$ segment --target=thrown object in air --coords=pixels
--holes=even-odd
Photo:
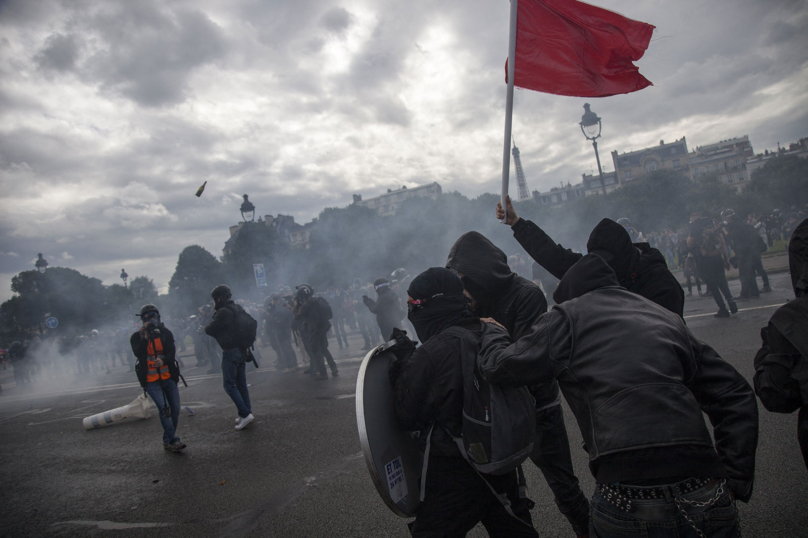
[[[205,181],[202,186],[198,189],[195,195],[197,196],[195,197],[201,197],[201,196],[204,191],[207,181]]]
[[[414,517],[420,501],[419,480],[422,470],[423,456],[418,449],[411,432],[404,431],[396,418],[393,400],[394,389],[389,380],[388,370],[395,357],[389,348],[396,341],[391,341],[371,350],[365,357],[360,367],[356,388],[356,415],[361,447],[373,482],[380,496],[391,511],[400,517]]]
[[[150,403],[148,399],[145,395],[140,395],[130,404],[90,416],[83,419],[83,425],[86,430],[98,428],[106,426],[129,419],[146,419],[150,417]]]

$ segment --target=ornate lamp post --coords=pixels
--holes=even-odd
[[[125,289],[128,289],[127,282],[129,275],[124,271],[126,270],[122,269],[120,276],[124,283]]]
[[[601,118],[597,114],[590,110],[590,106],[587,102],[584,106],[585,111],[579,124],[583,133],[587,140],[591,140],[595,151],[598,168],[603,192],[606,196],[606,191],[605,182],[600,162],[596,139],[601,136]]]
[[[253,222],[255,215],[255,207],[248,199],[248,194],[243,194],[244,201],[240,207],[241,215],[245,222]]]
[[[43,258],[43,254],[42,253],[38,253],[38,258],[35,263],[35,267],[39,273],[45,273],[46,269],[49,265],[47,261]]]

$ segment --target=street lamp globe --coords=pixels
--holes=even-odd
[[[38,253],[38,258],[35,263],[36,270],[40,273],[44,273],[49,264],[48,263],[43,257],[43,253]]]
[[[590,110],[590,106],[587,102],[584,106],[585,111],[579,124],[583,133],[588,140],[594,140],[600,137],[601,131],[601,118],[597,116],[597,114]]]
[[[129,276],[125,271],[125,269],[122,269],[120,276],[121,279],[123,280],[125,288],[127,288],[127,281]]]
[[[245,222],[253,222],[255,215],[255,207],[248,199],[248,194],[243,194],[244,201],[241,205],[240,210],[243,218]]]

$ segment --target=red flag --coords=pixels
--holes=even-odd
[[[637,91],[653,84],[640,74],[633,62],[641,58],[648,46],[654,26],[627,18],[607,10],[574,0],[518,0],[515,68],[514,85],[531,90],[561,95],[584,97],[601,97]]]

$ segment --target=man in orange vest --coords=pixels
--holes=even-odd
[[[156,404],[163,429],[163,443],[166,450],[178,452],[187,447],[175,434],[180,412],[180,399],[177,385],[179,378],[179,368],[175,359],[176,351],[173,334],[161,323],[159,311],[155,305],[147,304],[142,307],[140,314],[143,326],[131,336],[130,343],[136,359],[135,370],[141,385]]]

